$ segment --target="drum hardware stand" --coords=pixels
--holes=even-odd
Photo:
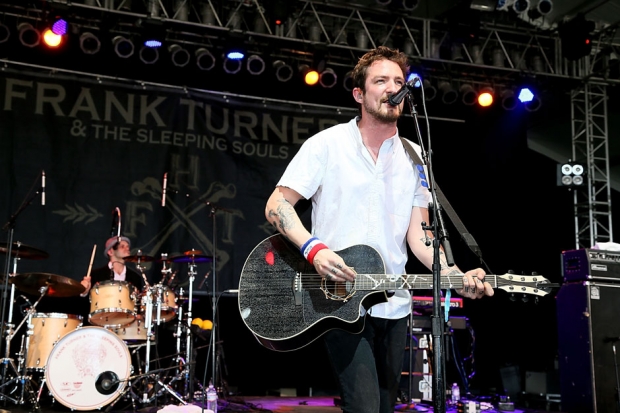
[[[24,396],[27,388],[35,407],[35,410],[39,410],[38,399],[43,387],[43,381],[38,391],[36,399],[34,396],[35,392],[31,386],[32,377],[26,375],[27,371],[27,367],[22,354],[27,355],[29,350],[30,337],[33,333],[32,317],[36,311],[36,307],[41,300],[46,294],[49,288],[49,284],[40,288],[40,296],[34,304],[28,309],[28,313],[13,332],[7,335],[7,356],[4,360],[10,360],[16,376],[12,379],[0,385],[0,389],[14,382],[21,384],[21,391],[19,400],[13,399],[6,395],[2,395],[16,404],[25,404]],[[22,343],[19,360],[19,366],[17,369],[9,356],[10,346],[10,342],[26,321],[28,328],[25,338],[25,349],[24,351],[24,339],[22,336]],[[14,297],[14,291],[10,294]],[[8,316],[12,319],[12,313]],[[11,313],[12,311],[12,300],[11,301]],[[21,376],[19,373],[21,370]]]
[[[4,274],[5,274],[2,293],[2,298],[0,302],[0,330],[6,331],[7,342],[6,356],[2,361],[2,366],[0,380],[0,389],[6,386],[5,382],[7,375],[9,362],[13,369],[17,372],[13,362],[10,358],[9,344],[14,334],[12,332],[12,318],[14,294],[14,283],[11,287],[10,307],[8,316],[8,320],[5,324],[5,310],[7,298],[8,282],[10,274],[10,258],[12,254],[12,250],[14,234],[17,218],[32,202],[39,194],[42,194],[41,200],[41,204],[45,206],[45,199],[43,191],[45,186],[45,174],[43,170],[37,177],[28,193],[30,194],[37,183],[41,178],[41,185],[31,196],[27,197],[17,210],[4,225],[1,230],[7,230],[7,242],[6,261]],[[13,274],[17,274],[16,270],[18,257],[17,254],[14,259],[14,270]],[[15,403],[16,402],[0,391],[0,401],[6,397]]]

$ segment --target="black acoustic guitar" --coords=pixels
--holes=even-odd
[[[411,290],[432,289],[432,275],[386,275],[383,259],[377,250],[367,245],[355,245],[336,252],[358,273],[355,282],[337,283],[327,282],[320,277],[295,246],[278,234],[264,240],[256,246],[247,259],[242,270],[239,286],[239,308],[242,319],[259,342],[267,348],[280,351],[291,351],[305,346],[329,330],[336,327],[356,334],[363,329],[363,319],[360,315],[360,306],[368,307],[387,300],[386,290],[406,289]],[[544,296],[551,290],[544,285],[550,283],[546,278],[536,275],[528,276],[511,274],[499,275],[486,275],[486,281],[496,288],[510,292]],[[441,289],[462,289],[462,276],[441,276]]]

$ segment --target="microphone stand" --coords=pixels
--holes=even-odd
[[[433,339],[432,381],[433,409],[434,413],[444,413],[446,409],[446,395],[444,371],[444,359],[445,355],[444,344],[444,324],[442,320],[441,303],[441,271],[440,254],[442,242],[449,267],[454,265],[450,246],[441,215],[441,208],[438,203],[432,167],[431,156],[430,137],[428,141],[428,152],[425,152],[416,111],[410,92],[406,98],[413,118],[417,138],[422,150],[422,158],[427,167],[429,189],[431,194],[433,207],[431,212],[432,226],[422,222],[423,230],[430,230],[433,234],[433,262],[432,266],[433,286],[433,309],[431,319],[431,331]],[[445,305],[450,305],[447,301]]]

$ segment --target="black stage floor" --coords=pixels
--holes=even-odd
[[[342,410],[337,406],[338,398],[333,396],[303,397],[254,396],[240,397],[236,396],[218,400],[218,412],[241,412],[302,413],[338,413]],[[199,401],[195,401],[187,405],[177,404],[171,401],[170,404],[154,403],[147,405],[136,404],[135,408],[126,400],[120,400],[117,402],[104,406],[99,410],[83,410],[78,407],[76,410],[87,411],[104,411],[119,413],[139,412],[144,413],[154,413],[160,411],[164,413],[199,413],[207,411]],[[497,413],[511,411],[518,413],[540,413],[550,411],[558,412],[560,406],[556,403],[548,404],[542,399],[536,403],[529,402],[527,407],[516,405],[514,410],[499,410],[496,404],[482,402],[480,412]],[[0,413],[8,412],[15,413],[55,413],[72,411],[69,407],[58,404],[51,404],[42,399],[39,411],[31,405],[17,405],[9,403],[0,406]],[[394,412],[434,412],[432,402],[426,402],[406,405],[400,403]],[[446,412],[457,412],[457,406],[447,406]]]

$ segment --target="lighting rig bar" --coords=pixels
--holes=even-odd
[[[452,79],[479,77],[481,81],[505,82],[523,75],[555,79],[578,80],[605,84],[620,83],[620,79],[606,77],[605,51],[616,48],[608,31],[602,30],[595,40],[592,54],[576,61],[569,61],[562,56],[560,36],[556,33],[539,29],[517,18],[510,19],[510,13],[480,13],[481,17],[495,20],[462,23],[458,25],[427,18],[414,17],[410,11],[377,5],[361,5],[343,1],[294,0],[287,1],[289,13],[277,26],[270,17],[274,1],[258,0],[221,1],[209,0],[198,1],[126,0],[84,0],[80,2],[66,0],[30,1],[26,8],[21,1],[7,2],[0,8],[0,12],[29,16],[50,9],[59,9],[97,24],[97,20],[117,20],[120,30],[136,29],[135,20],[166,26],[167,36],[177,40],[204,42],[208,48],[230,33],[241,33],[246,40],[257,49],[265,45],[280,44],[283,53],[301,57],[318,48],[328,49],[331,64],[352,65],[363,52],[379,45],[390,45],[404,51],[429,72],[442,73]],[[459,39],[458,33],[476,26],[475,41],[470,38]]]

